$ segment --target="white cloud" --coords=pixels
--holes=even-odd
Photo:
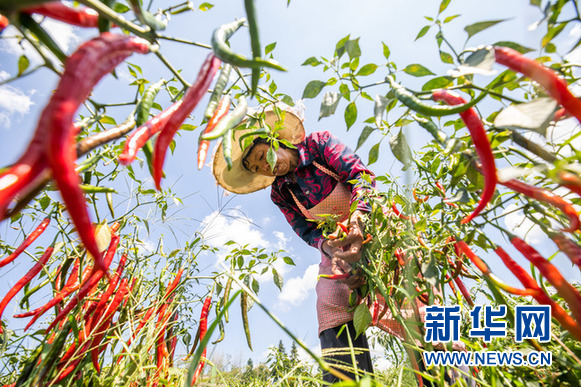
[[[279,303],[278,307],[289,310],[289,306],[298,306],[307,298],[315,287],[317,281],[318,271],[318,264],[313,264],[306,269],[302,277],[295,277],[286,281],[281,292],[278,297]]]
[[[234,209],[230,211],[215,212],[205,217],[202,222],[202,232],[205,236],[205,243],[211,246],[219,249],[217,266],[221,264],[230,250],[235,245],[229,246],[224,245],[229,241],[234,241],[239,244],[243,245],[247,245],[251,248],[260,248],[265,249],[267,253],[285,249],[289,240],[284,233],[277,231],[273,231],[269,239],[258,227],[251,218],[241,216],[239,209]],[[290,268],[281,258],[274,263],[274,267],[282,277]],[[257,280],[262,283],[272,281],[272,273],[270,270],[262,275],[256,276]]]
[[[35,91],[31,91],[28,95],[20,90],[9,85],[2,85],[0,88],[0,126],[5,127],[10,127],[14,114],[24,115],[30,112],[30,108],[33,104],[31,96]]]

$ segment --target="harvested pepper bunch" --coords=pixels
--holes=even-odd
[[[94,270],[107,270],[97,245],[92,224],[87,209],[79,178],[75,170],[76,151],[75,132],[73,121],[74,115],[80,104],[84,102],[95,85],[134,52],[145,54],[149,52],[150,46],[144,39],[122,35],[104,33],[99,36],[84,43],[67,59],[62,77],[52,97],[42,113],[34,135],[27,149],[18,161],[0,175],[0,220],[5,219],[8,207],[16,195],[25,195],[47,171],[51,172],[75,227],[86,249],[95,260]]]

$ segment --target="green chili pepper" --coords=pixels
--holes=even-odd
[[[139,127],[148,121],[150,111],[154,101],[155,97],[166,82],[163,78],[159,81],[149,86],[144,93],[136,108],[135,118],[136,126]]]
[[[89,185],[80,185],[81,189],[86,193],[116,193],[115,189],[108,187],[101,187]]]
[[[455,114],[463,112],[476,104],[484,98],[487,94],[486,92],[482,92],[478,97],[462,105],[449,106],[429,105],[423,102],[412,93],[399,84],[395,82],[391,75],[385,78],[390,84],[394,93],[399,101],[412,110],[427,116],[443,116]]]
[[[260,58],[262,54],[261,50],[261,46],[259,36],[259,32],[255,9],[254,0],[245,0],[244,3],[248,21],[251,44],[252,55],[254,59]],[[252,95],[255,95],[258,85],[259,78],[260,74],[260,68],[253,68],[251,74],[251,91]]]
[[[224,135],[222,139],[222,142],[223,154],[227,164],[228,169],[229,171],[232,167],[232,142],[233,132],[234,132],[233,128],[230,128]]]
[[[243,149],[243,140],[251,136],[257,136],[269,133],[269,129],[265,127],[266,128],[261,128],[242,134],[238,139],[240,147]]]
[[[241,297],[241,309],[243,325],[248,345],[251,351],[252,349],[251,339],[248,320],[248,305],[247,300],[248,296],[246,292],[242,292]]]
[[[211,41],[212,48],[216,56],[224,62],[225,62],[238,67],[255,68],[267,67],[282,71],[287,71],[281,65],[274,61],[261,58],[255,58],[251,60],[241,55],[236,53],[230,48],[226,42],[229,37],[239,28],[243,25],[246,20],[244,17],[231,23],[223,25],[214,31]]]
[[[436,124],[432,121],[428,119],[422,117],[414,116],[414,118],[419,125],[430,133],[439,144],[445,145],[448,139],[446,134],[438,128]]]
[[[209,120],[211,119],[222,97],[222,94],[229,80],[230,75],[232,67],[229,63],[223,63],[221,71],[215,84],[208,104],[204,113],[204,117]]]
[[[228,130],[237,126],[244,118],[246,114],[248,107],[246,99],[243,97],[241,97],[238,104],[235,109],[226,115],[223,119],[219,121],[215,128],[211,132],[203,134],[200,138],[202,140],[214,140],[218,138],[223,136]]]

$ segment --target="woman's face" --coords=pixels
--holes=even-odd
[[[277,160],[274,168],[271,168],[267,160],[267,152],[269,151],[270,145],[265,143],[257,143],[251,150],[245,159],[246,168],[253,172],[263,176],[267,176],[271,177],[278,176],[283,176],[291,172],[294,172],[298,165],[298,155],[290,149],[279,147],[276,153],[277,155]]]

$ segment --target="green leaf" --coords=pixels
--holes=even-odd
[[[567,24],[568,23],[561,23],[554,27],[549,28],[547,33],[542,39],[542,47],[544,47],[556,37],[560,34]]]
[[[367,125],[369,126],[365,126],[360,135],[355,150],[357,151],[365,142],[368,138],[369,136],[375,129],[374,127]]]
[[[497,46],[508,47],[513,49],[521,53],[521,54],[525,54],[529,52],[534,51],[533,49],[526,47],[514,42],[508,41],[500,41],[495,43],[494,42],[493,46]]]
[[[420,30],[415,39],[415,41],[419,39],[425,35],[429,30],[431,26],[430,25],[426,25]]]
[[[206,2],[205,2],[201,4],[200,3],[199,9],[202,11],[207,11],[214,7],[214,5],[210,3]]]
[[[411,150],[403,133],[403,130],[400,130],[396,136],[392,136],[390,140],[390,145],[392,152],[396,158],[396,159],[400,161],[404,166],[403,170],[405,171],[411,164],[412,155]]]
[[[340,95],[336,92],[326,92],[321,103],[319,118],[319,120],[322,118],[327,117],[335,113],[337,107],[340,100]]]
[[[430,75],[435,75],[431,71],[422,65],[420,64],[410,64],[403,69],[404,72],[410,75],[418,77]]]
[[[356,331],[356,338],[365,331],[372,321],[372,317],[368,307],[367,307],[367,303],[363,302],[358,305],[354,312],[353,321],[354,327]]]
[[[381,95],[377,95],[374,100],[374,113],[375,123],[377,127],[381,127],[382,126],[383,114],[389,101],[388,99]]]
[[[374,163],[378,160],[379,153],[379,149],[380,143],[377,143],[373,145],[369,152],[368,159],[369,157],[368,164],[369,165],[370,165]]]
[[[319,65],[322,64],[315,56],[309,58],[302,63],[302,66],[306,66],[309,65],[314,67]]]
[[[326,82],[321,81],[317,80],[313,80],[308,83],[305,88],[303,92],[302,99],[308,98],[315,98],[321,91],[326,84]]]
[[[272,170],[276,164],[277,160],[277,156],[276,152],[272,146],[271,146],[268,151],[267,154],[267,160]]]
[[[440,57],[442,62],[444,63],[453,64],[454,62],[453,58],[450,54],[443,51],[440,51]]]
[[[352,102],[347,105],[347,106],[345,110],[344,116],[347,127],[347,131],[354,124],[357,118],[357,108],[356,103]]]
[[[473,24],[465,27],[464,30],[468,33],[468,37],[467,40],[469,39],[476,34],[495,25],[499,23],[508,20],[506,19],[499,19],[501,20],[497,20],[478,22]]]
[[[283,257],[284,262],[289,265],[295,266],[295,264],[293,260],[289,257]]]
[[[357,58],[361,56],[361,51],[359,45],[359,38],[356,39],[350,40],[348,40],[345,44],[345,48],[351,60],[352,59]]]
[[[350,92],[349,88],[347,84],[342,84],[339,86],[339,90],[341,94],[341,96],[349,101],[350,101]]]
[[[275,284],[282,292],[283,283],[283,279],[280,275],[276,270],[275,268],[272,268],[273,278]]]
[[[439,14],[441,14],[448,6],[450,2],[450,0],[442,0],[440,4],[439,10]]]
[[[107,124],[116,125],[116,120],[115,122],[114,118],[108,116],[104,116],[98,121],[103,124]]]
[[[376,70],[378,66],[375,64],[371,63],[365,65],[358,71],[356,75],[359,76],[366,76],[374,73]]]
[[[269,44],[265,46],[265,55],[267,55],[273,51],[276,46],[277,43],[275,42],[270,44]]]
[[[384,43],[382,41],[383,49],[383,54],[386,60],[387,59],[388,59],[390,55],[390,50],[388,46]]]
[[[347,35],[347,36],[338,41],[335,48],[335,56],[338,58],[342,57],[342,56],[345,52],[345,45],[348,40],[349,40],[350,36],[351,35]]]
[[[25,55],[21,55],[18,61],[18,75],[22,75],[23,72],[29,67],[30,63],[28,57]]]
[[[180,126],[180,130],[187,131],[193,131],[198,127],[190,124],[183,124]]]
[[[530,0],[530,4],[534,6],[540,7],[541,5],[541,1],[543,0]]]
[[[118,2],[116,2],[113,7],[113,10],[117,13],[118,13],[122,14],[127,12],[131,9],[129,7],[125,5]]]
[[[43,212],[47,208],[51,201],[50,197],[48,195],[44,195],[40,200],[39,198],[39,203]]]
[[[436,77],[432,79],[425,83],[422,87],[422,91],[428,91],[436,89],[444,88],[452,84],[453,84],[453,77],[445,76],[439,76],[441,77]]]
[[[445,24],[450,22],[461,15],[457,14],[459,15],[453,15],[445,18],[443,23]]]

